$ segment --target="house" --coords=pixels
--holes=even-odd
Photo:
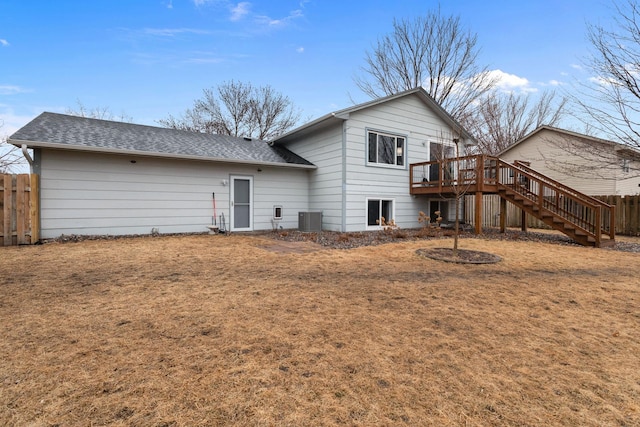
[[[468,144],[473,140],[421,87],[327,114],[269,142],[219,135],[211,135],[44,112],[12,135],[7,142],[33,151],[32,171],[40,176],[40,230],[42,238],[53,238],[63,234],[110,235],[148,234],[154,229],[161,233],[203,232],[208,224],[223,225],[232,232],[298,227],[300,212],[322,212],[322,230],[357,231],[380,229],[379,219],[393,220],[402,228],[418,227],[418,212],[446,208],[449,201],[412,196],[409,191],[409,164],[434,158],[455,148],[453,140]]]
[[[497,155],[508,163],[517,160],[528,162],[531,168],[585,194],[594,196],[603,195],[631,195],[640,194],[640,152],[630,147],[613,142],[549,126],[541,126],[536,129]]]

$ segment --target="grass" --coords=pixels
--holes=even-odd
[[[463,239],[460,248],[488,251],[504,258],[494,265],[456,265],[416,256],[417,249],[447,245],[442,241],[408,241],[347,250],[322,249],[308,242],[276,242],[266,237],[233,235],[158,237],[0,248],[0,425],[56,426],[81,425],[187,426],[232,425],[247,426],[386,425],[517,426],[538,425],[625,426],[640,425],[640,313],[640,254],[534,242]]]

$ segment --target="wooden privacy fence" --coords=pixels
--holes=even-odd
[[[640,235],[640,195],[633,196],[595,196],[593,197],[615,207],[615,230],[616,234],[625,235]],[[484,195],[482,202],[483,207],[482,212],[482,227],[498,227],[500,223],[500,195]],[[521,219],[522,217],[520,209],[512,204],[507,204],[506,227],[521,227]],[[464,216],[465,222],[469,223],[473,223],[475,210],[475,195],[466,195],[464,206],[465,207]],[[527,227],[536,228],[549,228],[546,224],[531,215],[527,215]]]
[[[593,196],[596,198],[608,204],[615,206],[616,217],[615,222],[616,234],[633,235],[640,235],[640,195],[635,195],[633,196]]]
[[[21,174],[17,175],[0,174],[0,246],[6,246],[36,243],[39,239],[39,179],[38,175]]]

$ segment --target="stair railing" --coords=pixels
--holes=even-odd
[[[599,245],[603,230],[608,231],[611,239],[615,236],[613,207],[564,185],[520,163],[510,164],[498,159],[499,167],[499,185],[521,196],[523,200],[527,199],[533,208],[535,204],[540,215],[546,210],[558,216],[594,238]]]
[[[615,239],[615,206],[610,205],[600,200],[577,191],[574,189],[566,185],[552,179],[538,172],[522,162],[516,160],[514,164],[533,175],[537,176],[542,180],[548,183],[548,185],[557,187],[576,198],[583,200],[587,203],[600,206],[601,208],[601,217],[599,222],[601,229],[607,233],[610,239]]]

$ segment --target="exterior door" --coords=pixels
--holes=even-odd
[[[231,223],[230,227],[231,231],[251,231],[253,228],[253,178],[248,176],[231,176],[231,204],[230,208],[231,212]]]
[[[451,146],[436,142],[430,142],[430,156],[429,161],[437,161],[441,162],[445,159],[450,159],[455,157],[455,148]],[[440,168],[439,164],[431,164],[429,172],[429,181],[448,180],[453,179],[453,163],[447,163],[443,171],[438,168]],[[444,172],[444,176],[440,176],[442,172]]]

